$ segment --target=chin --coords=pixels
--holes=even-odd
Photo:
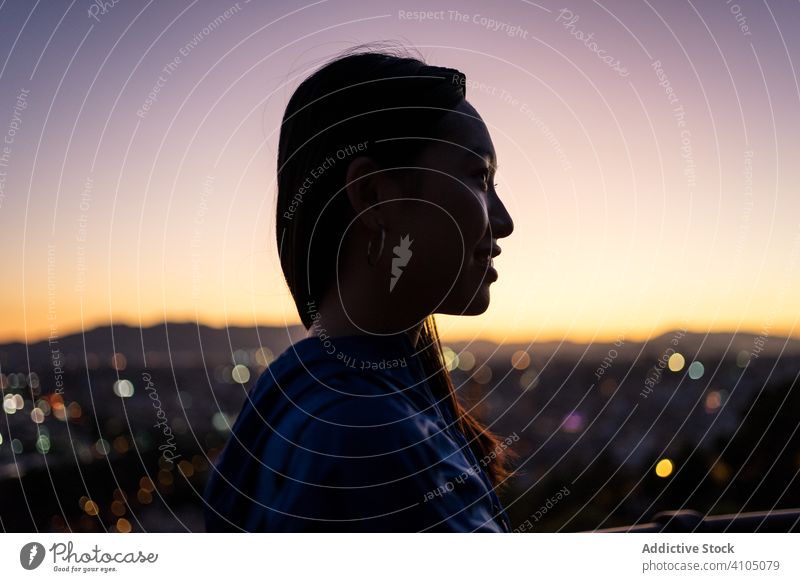
[[[447,306],[440,310],[440,313],[452,315],[460,315],[473,316],[480,315],[487,311],[490,303],[490,296],[488,284],[484,284],[478,290],[463,297],[452,298],[456,300],[449,301]]]
[[[466,315],[480,315],[487,311],[490,303],[490,299],[488,295],[488,290],[487,290],[485,298],[478,296],[467,308],[464,313]]]

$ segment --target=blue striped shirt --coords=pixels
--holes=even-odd
[[[316,532],[436,531],[459,532],[509,532],[510,523],[483,467],[479,464],[453,419],[448,404],[435,400],[407,334],[384,336],[344,336],[323,341],[316,337],[305,338],[287,349],[260,375],[232,428],[230,438],[216,463],[205,490],[205,516],[207,531]]]

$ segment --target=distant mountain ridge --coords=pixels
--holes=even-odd
[[[781,336],[763,336],[753,333],[713,332],[709,334],[678,330],[672,330],[645,341],[623,341],[621,346],[613,342],[599,342],[588,344],[569,341],[551,341],[527,344],[518,342],[499,345],[481,340],[473,343],[482,350],[496,350],[498,355],[509,355],[518,350],[526,349],[541,356],[557,355],[561,358],[601,360],[612,350],[616,350],[618,357],[625,360],[639,359],[644,357],[657,359],[670,347],[683,354],[698,358],[717,359],[721,357],[736,358],[740,351],[750,352],[759,357],[773,357],[793,355],[800,355],[800,339]],[[452,342],[451,347],[461,349],[470,342]]]
[[[216,328],[205,325],[178,322],[167,323],[141,328],[124,324],[97,327],[82,334],[76,333],[57,338],[53,343],[43,340],[28,344],[14,342],[0,345],[0,365],[5,371],[30,365],[32,369],[51,362],[53,349],[60,350],[69,366],[81,367],[87,358],[107,365],[115,352],[124,354],[129,364],[134,366],[179,367],[209,364],[230,363],[236,350],[251,350],[266,347],[276,356],[293,343],[305,337],[307,331],[301,326],[277,327],[273,326]],[[602,360],[612,350],[616,350],[616,357],[628,360],[658,358],[670,347],[690,357],[718,358],[724,355],[734,359],[740,351],[753,353],[759,357],[800,354],[800,339],[781,337],[765,337],[750,333],[718,332],[707,334],[674,330],[643,342],[624,342],[620,345],[610,342],[584,344],[567,341],[552,341],[528,344],[518,342],[499,344],[486,340],[443,342],[458,351],[466,348],[484,357],[495,355],[506,358],[518,350],[527,350],[540,357],[548,358],[553,355],[576,360]],[[678,345],[671,344],[675,338]]]
[[[88,354],[107,365],[115,352],[124,354],[128,364],[137,367],[154,366],[159,367],[173,365],[178,367],[200,365],[203,361],[214,365],[232,360],[234,352],[241,349],[250,350],[265,346],[276,355],[293,343],[306,336],[303,326],[275,327],[236,327],[216,328],[205,325],[178,322],[161,324],[141,328],[124,324],[97,327],[82,334],[76,333],[57,338],[55,342],[44,340],[28,344],[17,342],[0,345],[0,363],[3,367],[24,365],[29,357],[31,368],[52,361],[52,350],[57,349],[63,353],[69,366],[81,365],[80,360]]]

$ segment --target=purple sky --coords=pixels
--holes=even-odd
[[[152,323],[165,319],[196,320],[214,325],[298,322],[277,262],[273,231],[275,152],[280,115],[294,86],[321,62],[356,44],[386,40],[416,48],[429,62],[459,68],[468,76],[467,94],[489,125],[498,152],[500,193],[515,220],[516,231],[503,245],[490,311],[478,318],[439,318],[446,337],[580,339],[647,336],[679,325],[694,330],[744,330],[795,335],[800,291],[800,91],[796,66],[800,61],[800,2],[661,1],[657,2],[347,2],[120,2],[104,10],[93,2],[27,2],[0,2],[0,213],[3,283],[0,292],[0,339],[35,339],[111,322]]]

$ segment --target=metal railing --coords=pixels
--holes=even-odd
[[[669,533],[750,533],[757,532],[780,533],[800,532],[800,509],[789,509],[764,512],[755,512],[721,515],[705,516],[699,512],[691,510],[667,511],[658,513],[647,523],[596,530],[593,531],[600,533],[616,533],[629,532],[652,533],[658,532]]]

